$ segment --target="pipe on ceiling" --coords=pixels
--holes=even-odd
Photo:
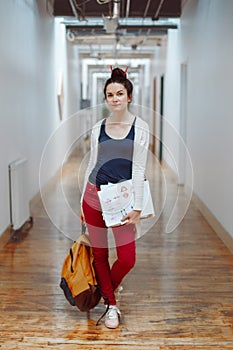
[[[83,12],[81,8],[80,8],[75,0],[69,0],[70,5],[72,9],[72,11],[75,16],[78,20],[82,19],[85,20],[85,15],[84,17]],[[80,13],[78,13],[77,9],[81,10],[80,11]]]
[[[113,16],[112,17],[116,18],[120,17],[120,4],[121,0],[113,0]],[[96,0],[98,4],[102,5],[105,4],[106,4],[112,1],[112,0]]]
[[[160,10],[165,0],[160,0],[160,2],[155,13],[153,17],[153,19],[156,19],[154,20],[158,19]]]
[[[148,0],[147,3],[144,13],[143,17],[144,19],[147,15],[151,1],[152,0]]]
[[[72,9],[73,13],[77,19],[79,19],[79,15],[76,9],[76,7],[73,1],[74,0],[69,0],[70,5]]]
[[[96,0],[99,5],[107,4],[108,3],[112,1],[113,0]]]
[[[113,3],[113,15],[114,19],[115,17],[119,18],[120,16],[120,2],[122,1],[118,0],[114,0]]]
[[[126,9],[126,16],[124,17],[128,18],[129,17],[130,7],[130,0],[127,0]]]

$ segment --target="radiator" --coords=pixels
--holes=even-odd
[[[30,217],[28,187],[28,182],[27,159],[19,159],[14,161],[9,164],[9,184],[10,206],[10,216],[11,224],[14,230],[19,230]]]

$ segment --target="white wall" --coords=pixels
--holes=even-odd
[[[179,97],[175,88],[176,82],[179,87],[179,73],[181,63],[187,62],[188,71],[187,124],[187,145],[190,152],[194,171],[194,192],[202,201],[227,231],[233,236],[233,220],[232,216],[233,204],[233,187],[232,183],[233,163],[232,151],[233,147],[233,139],[232,135],[233,125],[232,100],[233,82],[233,46],[232,42],[233,24],[232,18],[233,0],[208,0],[202,1],[188,0],[183,10],[180,29],[171,35],[178,36],[173,40],[174,45],[181,45],[178,53],[172,46],[168,47],[166,82],[166,93],[165,97],[166,109],[166,117],[174,123],[179,129],[179,114],[176,107]]]
[[[0,2],[0,24],[1,28],[0,47],[1,56],[0,63],[0,129],[1,133],[0,142],[0,167],[1,171],[0,182],[0,235],[10,223],[9,206],[8,164],[17,158],[24,157],[28,159],[29,173],[29,181],[28,185],[29,197],[32,198],[39,190],[39,165],[43,149],[51,133],[60,124],[57,104],[56,69],[54,65],[55,59],[55,30],[54,19],[46,13],[46,1],[9,0]],[[44,180],[48,180],[55,172],[58,166],[56,155],[57,150],[54,150],[54,154]]]
[[[165,68],[164,85],[164,102],[169,101],[169,103],[164,103],[164,116],[163,149],[163,155],[169,165],[176,171],[179,161],[179,147],[180,141],[179,137],[180,121],[180,47],[179,34],[177,30],[169,30],[169,33],[167,41],[167,55]]]

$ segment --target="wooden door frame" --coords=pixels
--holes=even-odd
[[[159,152],[159,161],[162,162],[163,156],[163,122],[164,104],[164,76],[163,74],[160,78],[160,129]]]
[[[156,124],[157,120],[156,116],[157,102],[157,81],[156,76],[153,81],[153,126],[152,133],[153,131],[152,138],[152,152],[155,156],[156,154]]]

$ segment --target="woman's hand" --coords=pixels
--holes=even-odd
[[[84,215],[82,206],[81,205],[80,212],[80,221],[81,223],[85,223],[85,216]]]
[[[132,211],[128,214],[122,218],[121,222],[124,223],[125,220],[127,222],[124,224],[134,224],[140,220],[140,216],[141,212],[140,210],[134,210]]]

